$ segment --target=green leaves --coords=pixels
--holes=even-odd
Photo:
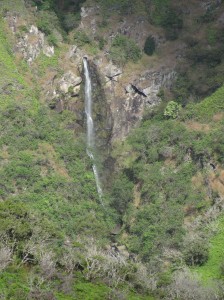
[[[23,241],[23,242],[27,239],[32,235],[32,231],[30,221],[30,217],[26,206],[25,206],[20,203],[13,201],[5,201],[0,203],[0,233],[3,237],[5,235],[13,241]]]
[[[178,117],[181,107],[182,106],[174,101],[170,101],[167,105],[164,112],[164,116],[165,116],[169,118],[176,119]]]
[[[116,63],[120,65],[123,65],[129,61],[137,62],[141,57],[142,55],[140,48],[138,46],[135,42],[135,41],[123,35],[119,34],[113,39],[112,46],[110,50],[110,55],[112,60]]]
[[[112,193],[111,192],[112,201],[111,205],[121,214],[124,213],[127,208],[128,203],[133,199],[133,189],[134,185],[133,184],[125,175],[121,175],[113,182]]]

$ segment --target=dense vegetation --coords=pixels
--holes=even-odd
[[[181,37],[180,33],[189,29],[185,23],[186,18],[176,2],[167,0],[160,1],[98,0],[103,17],[99,27],[103,31],[108,27],[106,18],[114,14],[125,16],[138,13],[147,17],[151,25],[164,30],[166,39],[173,43],[178,38],[189,46],[178,70],[179,75],[168,100],[165,96],[160,106],[147,110],[139,127],[133,130],[128,138],[114,146],[112,156],[115,163],[104,198],[105,207],[100,206],[90,160],[86,154],[84,132],[81,128],[75,132],[70,129],[75,120],[74,113],[65,109],[59,114],[48,106],[41,98],[41,87],[38,82],[48,69],[61,72],[58,66],[64,50],[61,41],[73,43],[95,55],[100,51],[107,49],[109,57],[116,64],[122,66],[140,61],[144,51],[148,55],[157,55],[157,41],[152,35],[148,36],[143,50],[132,38],[120,33],[109,42],[100,34],[94,38],[86,31],[74,29],[79,25],[81,1],[34,0],[25,3],[38,5],[35,14],[37,25],[46,35],[49,43],[57,47],[55,56],[50,58],[39,55],[34,67],[30,68],[12,53],[14,39],[4,21],[0,20],[0,63],[1,67],[0,90],[0,246],[0,299],[37,299],[97,299],[149,299],[193,299],[204,300],[223,299],[224,260],[223,249],[224,230],[223,211],[224,150],[223,121],[224,98],[223,75],[223,32],[213,21],[217,14],[216,4],[212,5],[208,11],[195,22],[195,30],[209,26],[204,39],[195,35]],[[24,11],[23,0],[14,2],[17,11]],[[6,0],[1,12],[3,16],[12,8]],[[213,93],[200,102],[201,98]]]
[[[223,118],[209,118],[207,112],[215,108],[211,114],[215,115],[223,109],[223,87],[214,94],[197,105],[192,105],[184,111],[184,122],[180,119],[173,120],[172,116],[167,121],[167,114],[164,115],[164,107],[148,112],[141,126],[132,133],[124,144],[114,152],[118,165],[116,179],[113,184],[111,198],[119,199],[119,204],[114,200],[113,204],[119,213],[125,234],[125,242],[131,252],[136,253],[147,263],[150,270],[155,270],[159,275],[162,285],[166,285],[172,281],[171,273],[172,269],[183,268],[187,266],[194,269],[208,282],[215,278],[218,285],[223,285],[223,254],[221,248],[223,236],[223,210],[218,208],[222,202],[223,196],[222,191],[218,186],[221,179],[223,158],[223,140],[221,132],[223,131]],[[183,292],[181,299],[188,299],[193,299],[193,293],[187,298],[181,287],[175,286],[176,291]],[[209,129],[203,129],[203,123],[199,123],[196,119],[209,121]],[[187,284],[189,273],[183,273],[183,281],[181,285]],[[198,295],[199,299],[207,299],[202,289]],[[213,297],[210,293],[208,299],[212,299],[216,292],[212,291]],[[119,182],[123,185],[121,190]],[[195,115],[190,115],[193,110]],[[205,105],[207,109],[202,109]],[[197,290],[201,290],[198,285]]]

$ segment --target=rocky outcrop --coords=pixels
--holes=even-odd
[[[40,32],[36,26],[32,25],[28,33],[27,33],[21,37],[17,43],[15,50],[23,55],[23,58],[30,64],[38,57],[41,52],[43,52],[46,56],[50,57],[54,55],[54,46],[50,46],[46,43],[45,39],[45,35],[41,31]]]
[[[176,75],[172,68],[166,67],[148,71],[146,66],[140,72],[131,74],[130,78],[127,78],[126,70],[113,64],[108,58],[108,49],[105,49],[95,57],[89,57],[93,85],[94,115],[96,126],[96,134],[98,137],[100,148],[106,148],[112,142],[126,137],[132,128],[136,126],[142,118],[146,106],[153,106],[159,103],[161,100],[158,94],[161,88],[169,88]],[[65,62],[62,68],[65,74],[61,75],[52,70],[52,74],[48,74],[47,82],[43,82],[43,94],[50,108],[57,110],[59,113],[66,109],[73,111],[79,124],[84,124],[84,98],[82,90],[82,62],[83,58],[86,54],[76,45],[72,45],[64,58]],[[29,30],[22,32],[18,30],[21,25],[21,19],[19,15],[7,15],[7,21],[14,34],[19,33],[15,51],[21,53],[24,59],[31,65],[41,52],[50,58],[54,53],[54,46],[49,46],[46,41],[45,36],[35,25],[30,26]],[[140,47],[148,34],[148,23],[144,18],[134,17],[133,23],[128,16],[115,24],[116,32],[126,35],[135,39]],[[82,19],[79,29],[85,30],[95,35],[98,18],[96,7],[84,7],[81,12]],[[109,41],[108,47],[116,34],[108,27],[107,37]],[[157,45],[160,36],[154,33],[155,38],[158,37]]]
[[[52,74],[52,78],[44,87],[44,96],[50,108],[55,110],[59,113],[66,109],[72,111],[74,114],[77,124],[75,126],[78,124],[83,125],[84,106],[84,102],[80,98],[82,78],[71,70],[67,70],[60,78],[57,74]]]
[[[177,74],[171,69],[162,68],[156,71],[147,71],[135,78],[126,85],[124,85],[122,76],[126,76],[119,69],[114,66],[112,68],[111,63],[104,68],[103,66],[98,66],[102,72],[105,78],[104,83],[104,88],[107,99],[110,106],[111,115],[113,120],[112,141],[113,142],[117,140],[123,139],[127,136],[131,129],[137,125],[143,116],[145,108],[159,104],[161,100],[159,93],[162,88],[170,88]],[[108,77],[104,70],[113,70],[115,71],[110,73]]]
[[[118,67],[114,65],[110,62],[110,63],[106,65],[105,69],[103,71],[105,78],[106,82],[107,82],[111,80],[118,81],[121,74],[122,74],[122,70]]]
[[[176,76],[176,72],[168,69],[163,69],[163,68],[157,71],[148,71],[135,80],[134,81],[131,85],[135,92],[145,97],[145,101],[144,101],[146,105],[153,105],[158,104],[161,100],[159,96],[158,95],[161,88],[170,88]]]
[[[40,32],[40,34],[36,27],[32,26],[31,27],[30,32],[21,37],[17,43],[15,49],[15,51],[21,53],[23,57],[29,64],[33,62],[40,53],[44,46],[44,34]],[[35,28],[35,30],[32,29]]]
[[[105,38],[107,42],[103,50],[96,57],[92,59],[100,75],[100,81],[107,103],[110,108],[111,118],[113,121],[113,127],[111,133],[111,139],[112,143],[117,140],[123,139],[127,136],[131,129],[137,125],[142,118],[146,106],[153,106],[158,104],[161,100],[158,95],[162,88],[170,88],[177,73],[173,72],[175,66],[168,61],[165,65],[159,64],[151,69],[147,63],[139,68],[133,68],[134,72],[130,72],[127,67],[119,67],[113,64],[110,60],[110,49],[112,41],[119,33],[135,40],[135,41],[142,50],[146,39],[150,34],[155,38],[157,49],[164,46],[166,38],[162,30],[154,27],[149,23],[145,15],[134,15],[129,16],[128,14],[117,20],[109,17],[106,21],[106,25],[102,34],[102,38]],[[97,41],[96,32],[100,33],[95,27],[103,22],[102,17],[98,13],[98,9],[92,5],[81,8],[81,22],[79,29],[85,31],[93,40],[95,36]],[[78,48],[74,47],[71,51],[71,57],[75,57],[80,55]],[[176,60],[176,53],[173,53],[173,59]],[[181,53],[182,49],[176,52]]]
[[[10,28],[14,34],[18,34],[17,38],[17,42],[14,48],[14,52],[21,53],[23,58],[30,64],[42,53],[51,58],[54,54],[54,46],[49,46],[45,38],[45,34],[42,32],[34,25],[29,26],[25,21],[20,18],[19,14],[13,14],[7,13],[5,17],[7,21]],[[24,31],[21,31],[20,27],[24,27]]]
[[[65,94],[69,92],[74,96],[78,96],[80,90],[80,86],[82,81],[82,79],[80,76],[76,76],[73,72],[69,70],[69,71],[65,73],[58,83],[58,90]]]
[[[54,54],[54,46],[49,46],[45,45],[43,48],[43,54],[44,54],[48,57],[52,57]]]

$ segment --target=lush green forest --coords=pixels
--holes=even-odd
[[[6,1],[0,0],[0,64],[1,68],[0,85],[0,275],[0,299],[20,300],[31,299],[61,300],[82,299],[113,299],[142,300],[146,299],[201,300],[224,299],[224,221],[223,217],[224,177],[224,143],[223,30],[216,20],[220,10],[224,11],[223,3],[214,3],[192,23],[188,23],[178,1],[116,0],[105,1],[63,0]],[[159,90],[160,101],[157,106],[146,107],[141,122],[131,130],[128,136],[108,147],[108,157],[103,153],[103,159],[113,161],[113,169],[105,170],[106,163],[101,161],[101,173],[107,173],[102,205],[98,195],[91,160],[86,153],[85,121],[84,112],[80,112],[83,121],[77,120],[77,115],[70,109],[55,110],[52,102],[45,101],[42,91],[43,77],[49,73],[63,74],[62,65],[69,47],[74,44],[94,58],[107,49],[108,60],[126,70],[131,66],[140,66],[145,59],[158,59],[160,54],[154,34],[150,32],[142,45],[129,36],[119,32],[112,40],[105,37],[109,19],[133,16],[144,17],[155,30],[162,30],[167,43],[185,43],[186,47],[182,62],[176,66],[177,75],[172,87]],[[22,24],[14,35],[7,24],[7,17],[15,14],[26,20],[31,19],[44,34],[49,45],[55,48],[54,56],[50,57],[40,54],[31,66],[16,51],[15,43],[28,31],[28,25]],[[85,5],[99,5],[98,15],[101,21],[97,23],[99,34],[94,37],[80,27],[81,7]],[[83,81],[78,101],[84,102]],[[73,127],[78,121],[80,126]]]

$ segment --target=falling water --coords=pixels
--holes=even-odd
[[[91,78],[89,72],[88,66],[88,62],[86,58],[84,58],[83,61],[84,66],[85,82],[85,110],[87,121],[87,153],[93,162],[93,170],[95,178],[98,193],[101,204],[103,205],[102,198],[103,195],[99,177],[98,169],[95,160],[94,153],[93,153],[95,146],[94,128],[94,124],[92,116],[92,91]]]

